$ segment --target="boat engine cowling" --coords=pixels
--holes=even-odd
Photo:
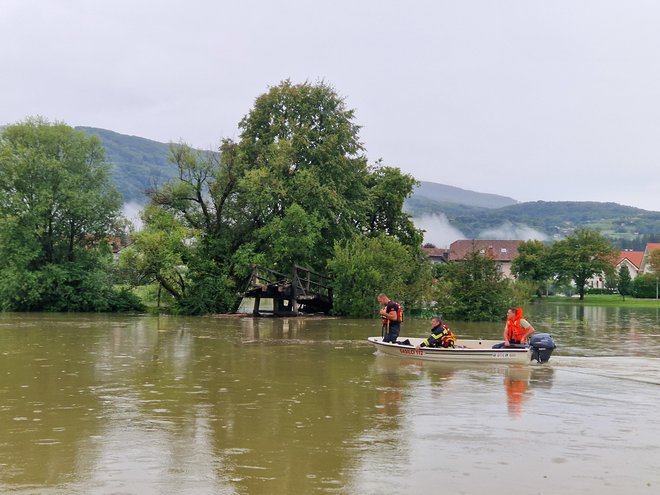
[[[552,353],[556,346],[550,334],[544,333],[537,334],[533,334],[529,340],[529,345],[532,351],[532,360],[535,360],[540,363],[544,363],[548,361]]]

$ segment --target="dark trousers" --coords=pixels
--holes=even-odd
[[[384,333],[383,342],[390,342],[395,343],[398,337],[400,332],[400,328],[397,324],[397,326],[390,325],[389,328],[386,325],[384,328]]]

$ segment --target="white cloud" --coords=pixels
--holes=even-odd
[[[515,240],[531,240],[533,239],[543,241],[547,240],[548,236],[545,234],[524,224],[514,224],[510,222],[506,222],[498,227],[484,230],[480,232],[479,237],[481,239]]]
[[[122,215],[127,219],[134,225],[136,230],[141,230],[143,226],[141,218],[141,214],[144,206],[134,202],[130,202],[124,204],[122,208]]]
[[[454,241],[460,239],[464,239],[465,235],[458,229],[450,224],[447,218],[444,214],[438,214],[434,215],[426,215],[420,218],[413,219],[416,226],[424,231],[424,243],[431,243],[439,248],[448,247]]]

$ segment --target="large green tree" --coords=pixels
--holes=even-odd
[[[335,255],[328,263],[329,272],[334,278],[333,286],[335,290],[334,309],[335,314],[357,317],[372,317],[377,314],[378,306],[375,295],[382,292],[403,305],[404,309],[422,307],[432,281],[432,272],[429,262],[421,263],[416,249],[404,245],[394,237],[382,235],[370,237],[359,235],[350,240],[335,243]]]
[[[613,267],[613,261],[617,251],[612,248],[608,240],[598,232],[586,229],[580,229],[571,234],[564,239],[553,244],[550,250],[550,258],[554,273],[560,281],[573,280],[581,300],[583,300],[588,280],[595,275],[612,273]]]
[[[254,107],[238,125],[242,132],[238,141],[225,140],[217,153],[198,152],[183,144],[172,146],[172,159],[179,171],[177,178],[150,193],[151,202],[190,232],[192,237],[187,241],[184,255],[186,268],[181,284],[182,290],[170,291],[184,310],[189,312],[234,311],[240,301],[238,294],[247,278],[252,263],[264,263],[280,272],[288,272],[293,262],[323,272],[334,253],[334,243],[351,239],[356,235],[376,236],[384,233],[417,250],[422,238],[402,208],[403,202],[411,193],[416,180],[397,169],[380,165],[369,167],[358,137],[359,128],[354,122],[354,114],[332,88],[324,83],[295,85],[286,80],[256,99]],[[158,225],[147,218],[147,229],[158,230]]]
[[[0,304],[4,309],[21,310],[112,310],[111,254],[108,241],[118,222],[120,203],[119,195],[109,180],[109,168],[104,159],[104,152],[99,140],[76,131],[68,126],[39,119],[29,119],[24,122],[5,127],[0,138],[0,272],[3,282],[0,287]]]
[[[452,262],[442,267],[435,291],[435,300],[437,304],[437,311],[442,317],[476,321],[495,321],[501,319],[512,299],[512,294],[509,288],[509,283],[502,275],[495,260],[490,257],[474,252],[468,254],[462,261]]]
[[[512,260],[511,271],[519,280],[533,282],[536,286],[537,296],[542,297],[542,288],[546,282],[552,275],[552,269],[549,258],[549,250],[542,241],[534,240],[529,240],[521,243],[518,249],[518,255]]]

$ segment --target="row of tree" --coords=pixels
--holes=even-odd
[[[572,283],[582,301],[588,286],[588,281],[594,277],[604,277],[608,290],[616,290],[624,297],[631,294],[646,298],[648,291],[642,288],[651,283],[646,279],[656,278],[656,274],[660,274],[660,249],[651,253],[650,264],[652,275],[639,275],[633,284],[631,274],[624,264],[616,272],[614,262],[619,251],[613,248],[610,242],[601,234],[595,231],[583,229],[576,231],[565,238],[550,245],[534,240],[524,242],[518,247],[519,254],[512,262],[512,273],[520,280],[526,280],[533,284],[539,296],[548,284],[561,285]]]

